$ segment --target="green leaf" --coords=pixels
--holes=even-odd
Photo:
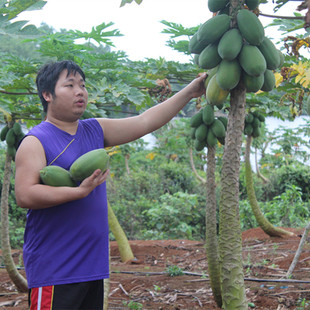
[[[134,0],[122,0],[121,3],[120,7],[122,7],[126,5],[127,4],[133,3],[131,2]],[[139,6],[141,4],[143,0],[135,0],[135,1]]]
[[[114,46],[110,39],[108,38],[118,36],[116,37],[123,36],[117,29],[116,29],[108,31],[102,31],[115,24],[111,22],[107,24],[103,23],[97,26],[92,28],[91,32],[82,32],[77,30],[73,31],[70,31],[70,33],[74,34],[80,38],[84,38],[85,40],[89,40],[93,39],[94,40],[98,43],[104,43],[109,45]]]
[[[47,1],[37,0],[12,0],[10,1],[6,1],[7,5],[5,8],[0,9],[0,14],[8,13],[8,16],[9,20],[10,20],[14,18],[19,14],[24,11],[29,10],[35,10],[40,9],[45,5]]]
[[[194,35],[197,31],[199,27],[200,26],[194,27],[186,28],[179,24],[162,20],[161,23],[169,28],[167,29],[165,29],[161,32],[163,33],[172,35],[169,37],[174,38],[182,36],[190,36]]]

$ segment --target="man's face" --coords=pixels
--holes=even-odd
[[[68,121],[74,121],[80,118],[86,109],[88,97],[88,93],[85,86],[85,82],[82,77],[79,73],[74,74],[72,73],[67,77],[67,70],[64,70],[60,75],[58,80],[55,86],[55,95],[48,93],[43,94],[48,104],[47,117],[51,116],[59,120]]]

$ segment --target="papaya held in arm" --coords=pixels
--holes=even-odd
[[[76,181],[82,181],[86,178],[90,176],[95,170],[100,169],[103,173],[107,170],[109,163],[109,156],[106,151],[102,148],[98,149],[95,149],[84,154],[75,160],[71,166],[69,170],[72,178]]]

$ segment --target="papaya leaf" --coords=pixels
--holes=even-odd
[[[37,0],[13,0],[11,1],[6,1],[6,5],[4,5],[4,8],[0,9],[0,14],[7,13],[8,13],[8,17],[10,21],[12,19],[14,18],[19,14],[24,11],[29,10],[36,10],[40,9],[45,5],[47,1]]]
[[[32,36],[39,35],[41,33],[37,27],[33,25],[27,25],[24,27],[20,30],[19,30],[18,34],[20,34],[26,36]]]
[[[304,20],[302,19],[275,19],[266,27],[276,26],[280,27],[278,29],[285,34],[296,31],[302,29],[304,29]],[[297,17],[302,17],[302,15],[300,13],[294,12],[294,15]]]
[[[21,30],[22,27],[27,24],[28,21],[22,20],[24,21],[18,21],[11,23],[5,27],[5,29],[8,34],[12,33],[16,33]]]
[[[123,36],[117,29],[109,31],[102,31],[115,24],[111,22],[107,24],[103,23],[97,26],[92,28],[91,32],[82,32],[77,30],[71,31],[69,32],[73,33],[81,38],[85,38],[83,39],[88,40],[92,39],[96,41],[97,43],[101,43],[102,42],[109,45],[114,46],[109,37],[119,36]]]
[[[126,5],[127,4],[133,3],[131,2],[134,0],[122,0],[121,3],[120,7],[122,7]],[[141,4],[143,0],[135,0],[135,1],[139,6]]]
[[[276,12],[288,2],[291,0],[276,0],[275,3],[277,4],[274,8],[274,12]]]
[[[169,28],[163,30],[162,33],[169,34],[171,38],[174,38],[182,36],[191,36],[197,32],[198,28],[198,26],[194,27],[186,28],[179,24],[162,20],[161,23]]]
[[[190,55],[191,53],[189,51],[189,41],[183,40],[177,42],[173,40],[169,40],[168,42],[167,40],[167,46],[168,46],[177,51],[185,54]]]

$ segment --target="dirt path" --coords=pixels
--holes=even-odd
[[[203,242],[183,240],[161,240],[157,241],[130,241],[133,252],[136,257],[135,262],[121,263],[116,242],[111,242],[111,269],[109,309],[160,309],[165,310],[218,309],[214,303],[208,277],[208,270]],[[260,228],[249,230],[243,233],[243,256],[246,292],[250,308],[259,310],[310,309],[310,246],[307,242],[291,279],[295,281],[287,282],[283,279],[299,245],[302,230],[290,230],[295,232],[297,236],[282,238],[270,238]],[[18,294],[7,276],[5,269],[0,269],[0,309],[27,309],[27,294]],[[176,272],[181,270],[185,274],[177,276],[170,276],[167,270]],[[20,252],[15,252],[16,260]]]

